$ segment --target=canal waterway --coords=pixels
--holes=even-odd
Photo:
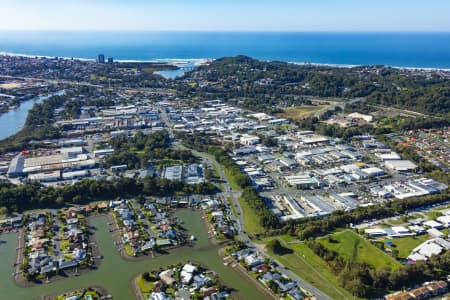
[[[93,285],[104,287],[113,295],[114,299],[127,300],[136,298],[131,288],[132,280],[138,275],[146,271],[157,270],[178,262],[195,261],[202,263],[210,269],[216,271],[225,285],[235,289],[239,299],[268,299],[265,295],[261,294],[257,289],[229,266],[224,266],[222,259],[217,254],[218,247],[209,243],[207,233],[199,212],[188,210],[180,210],[175,215],[184,222],[184,227],[197,238],[194,247],[186,248],[157,258],[139,261],[126,261],[122,259],[114,244],[113,238],[108,230],[106,218],[102,217],[95,217],[91,223],[96,228],[95,237],[101,253],[104,257],[100,265],[99,269],[80,276],[60,280],[47,284],[38,285],[28,288],[20,288],[15,285],[12,278],[13,265],[17,243],[17,234],[0,235],[0,256],[2,264],[0,271],[0,299],[20,300],[27,299],[35,299],[39,296],[60,293],[73,289],[87,287]]]

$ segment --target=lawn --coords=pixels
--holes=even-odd
[[[291,248],[291,244],[301,243],[298,238],[299,237],[292,236],[288,234],[285,234],[277,236],[277,238],[282,240],[287,246]],[[262,238],[259,240],[255,241],[256,243],[261,244],[265,244],[274,239],[274,237],[273,236],[270,236]]]
[[[154,282],[147,282],[147,281],[143,279],[142,275],[140,275],[136,280],[137,285],[138,285],[141,292],[144,296],[147,299],[151,292],[153,288],[154,284]]]
[[[233,190],[237,190],[238,191],[242,190],[241,188],[236,182],[234,178],[231,174],[229,170],[226,168],[224,168],[223,167],[226,178],[226,179]]]
[[[127,242],[125,245],[124,243],[124,247],[126,254],[127,252],[127,255],[131,256],[135,256],[134,252],[131,247]]]
[[[394,225],[401,225],[407,223],[407,219],[403,217],[401,217],[397,219],[392,219],[387,222],[388,223]]]
[[[353,296],[344,289],[339,286],[336,276],[332,273],[327,265],[320,257],[316,256],[308,246],[303,243],[288,244],[282,243],[286,246],[294,250],[294,253],[280,256],[269,251],[269,254],[304,280],[312,284],[333,299],[353,299]]]
[[[232,197],[227,197],[227,200],[230,205],[232,212],[233,215],[237,218],[238,216],[236,208],[232,199],[230,198]]]
[[[310,116],[330,106],[328,105],[321,105],[317,106],[303,106],[284,108],[284,112],[282,113],[276,114],[277,116],[296,120],[298,119],[302,119]]]
[[[426,213],[427,217],[431,220],[435,220],[439,217],[442,216],[442,213],[437,211],[429,211],[431,212]]]
[[[260,218],[255,212],[249,205],[246,201],[239,199],[239,202],[242,210],[244,223],[244,228],[247,233],[247,234],[251,235],[260,234],[264,232],[263,228],[260,224]]]
[[[429,239],[429,237],[427,234],[423,234],[415,237],[408,237],[392,239],[385,239],[382,241],[389,241],[393,243],[394,247],[390,247],[393,249],[397,249],[399,252],[399,258],[405,259],[410,255],[412,250],[419,245],[425,241]]]
[[[69,296],[67,295],[75,295],[79,297],[79,299],[86,299],[90,296],[92,300],[96,300],[100,299],[99,294],[95,291],[86,291],[83,295],[83,291],[78,291],[80,292],[71,292],[65,293],[56,297],[55,299],[58,300],[63,300],[68,298]],[[83,298],[80,297],[83,296]]]
[[[438,209],[438,211],[450,209],[450,205],[445,206],[436,208],[437,211]]]
[[[365,239],[350,231],[346,230],[347,231],[337,232],[331,235],[333,242],[332,242],[327,238],[323,238],[319,240],[324,246],[337,252],[342,256],[356,262],[364,262],[376,268],[385,266],[389,266],[394,269],[399,267],[400,265],[397,261],[367,241]]]

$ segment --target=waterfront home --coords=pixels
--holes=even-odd
[[[175,273],[173,269],[169,269],[164,271],[159,274],[159,277],[165,284],[170,286],[171,285],[175,282],[175,278],[174,280],[173,276]]]

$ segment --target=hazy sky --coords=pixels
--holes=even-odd
[[[210,30],[233,31],[237,30],[252,31],[419,31],[450,31],[450,0],[271,0],[225,0],[221,1],[211,0],[65,0],[0,0],[0,30],[21,29],[29,29],[38,30],[43,29],[118,30]]]

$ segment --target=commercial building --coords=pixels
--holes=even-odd
[[[259,143],[260,143],[260,138],[257,136],[245,134],[240,137],[240,143],[247,146],[255,145]]]
[[[411,172],[417,169],[417,165],[412,162],[408,160],[386,160],[384,163],[387,168],[393,171],[396,171],[401,173],[406,172]]]
[[[314,177],[312,177],[308,174],[298,174],[300,175],[286,176],[285,178],[289,185],[297,188],[298,189],[305,189],[320,188],[323,184],[321,181]]]
[[[65,180],[71,180],[79,178],[83,178],[89,176],[89,174],[88,170],[77,170],[79,171],[64,172],[62,175],[62,179]]]
[[[176,165],[178,166],[170,166],[165,168],[164,174],[164,178],[171,180],[176,180],[180,181],[182,178],[182,173],[183,169],[181,165]]]
[[[370,177],[382,176],[385,175],[385,171],[380,168],[376,167],[368,167],[370,168],[361,169],[361,171],[365,173]]]
[[[29,174],[42,173],[46,173],[54,171],[63,171],[67,172],[69,171],[94,168],[96,165],[96,161],[87,154],[83,154],[84,150],[82,147],[74,147],[70,148],[61,148],[58,153],[47,155],[32,157],[24,156],[20,154],[11,160],[8,172],[8,177],[16,177],[25,176]]]
[[[309,205],[315,212],[315,213],[320,215],[325,214],[329,214],[337,209],[330,204],[324,199],[320,196],[302,196],[301,199]]]
[[[365,233],[372,237],[388,236],[391,238],[398,238],[411,236],[415,235],[412,233],[406,228],[402,226],[393,226],[395,227],[387,228],[375,228],[365,229]]]
[[[382,152],[378,152],[374,154],[377,157],[384,161],[389,160],[401,160],[401,159],[400,155],[395,152],[391,151],[384,151]]]
[[[103,64],[105,63],[105,55],[103,54],[99,54],[97,57],[97,62]]]
[[[346,210],[351,210],[357,208],[360,204],[359,202],[351,197],[345,195],[339,194],[331,194],[330,197],[333,200],[338,203],[339,206]]]
[[[28,180],[32,182],[49,182],[58,181],[61,177],[61,172],[59,171],[51,171],[49,172],[45,172],[32,174],[28,175]]]

